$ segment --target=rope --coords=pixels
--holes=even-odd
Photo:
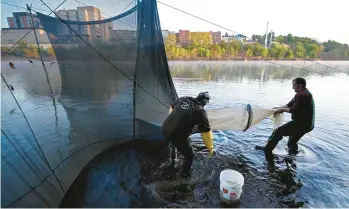
[[[301,70],[302,70],[306,71],[311,72],[313,73],[314,71],[309,70],[305,68],[299,68],[292,66],[282,64],[278,63],[276,63],[268,61],[262,61],[264,62],[276,65],[287,67],[296,69]],[[321,75],[329,76],[329,74],[319,72],[315,72]],[[339,78],[343,78],[344,79],[343,77],[339,77]]]
[[[134,0],[131,0],[130,4],[123,9],[120,13],[121,14],[129,7]],[[130,26],[135,29],[136,27],[132,25],[131,25],[128,23],[123,22],[119,20],[116,20],[122,23]],[[76,2],[81,4],[85,6],[89,6],[77,0],[73,0]],[[100,12],[103,14],[109,17],[113,17],[103,12]]]
[[[199,19],[203,21],[211,24],[226,30],[229,31],[233,33],[239,34],[241,33],[236,32],[225,27],[212,22],[197,16],[192,14],[179,9],[164,3],[160,1],[156,1],[158,2],[159,2],[159,3],[171,8],[186,14],[195,18]]]
[[[157,1],[157,2],[178,11],[193,17],[199,19],[203,21],[211,24],[220,28],[224,29],[233,33],[239,34],[243,34],[241,33],[237,33],[237,32],[220,25],[212,22],[208,20],[202,18],[192,14],[188,12],[186,12],[177,8],[164,3],[160,1]],[[329,68],[337,71],[343,73],[343,71],[330,67],[326,65],[321,64],[314,61],[308,60],[306,60]],[[248,36],[242,35],[249,38],[253,38]],[[267,62],[269,61],[262,60],[261,61]],[[276,63],[269,62],[269,63],[274,64]],[[296,69],[300,69],[302,68],[298,68]],[[287,66],[290,67],[292,66]],[[309,71],[312,72],[314,71]],[[302,70],[304,70],[303,68]]]
[[[327,65],[322,64],[315,61],[310,60],[306,60],[314,63],[315,63],[322,66],[326,67],[330,69],[335,70],[339,72],[344,73],[344,72],[335,68],[331,67]]]
[[[14,4],[12,4],[1,1],[2,4],[7,4],[5,5],[13,6],[19,8],[27,9],[28,8],[24,7]],[[48,12],[50,11],[38,8],[32,7],[33,8],[37,10],[46,11],[44,12]]]
[[[24,177],[26,174],[22,169],[21,167],[17,168],[19,166],[16,166],[8,160],[7,161],[7,157],[1,153],[1,159],[4,160],[5,164],[7,164],[13,171],[21,180],[29,189],[29,191],[33,191],[34,190],[29,181],[29,179]],[[44,202],[45,202],[48,207],[49,207],[49,203],[42,197],[44,196],[38,195],[36,196]],[[13,202],[9,204],[13,204]],[[12,176],[13,178],[13,175]]]
[[[131,81],[137,83],[135,84],[139,87],[146,93],[152,97],[156,100],[161,104],[166,107],[169,108],[169,106],[162,102],[157,98],[153,95],[148,92],[148,91],[138,84],[138,83],[123,72],[116,66],[110,61],[102,54],[89,43],[68,24],[60,17],[58,17],[60,21],[67,25],[71,31],[72,30],[87,46],[88,46],[93,50],[102,58],[108,63],[121,73],[123,75]],[[51,8],[42,0],[40,0],[47,8],[51,10]]]
[[[38,174],[40,173],[40,174],[44,179],[45,177],[45,176],[32,160],[29,156],[27,152],[25,151],[24,150],[20,145],[18,146],[22,151],[25,155],[25,156],[22,155],[19,149],[15,146],[14,142],[12,142],[5,132],[4,132],[2,128],[1,131],[2,133],[12,146],[24,161],[25,161],[29,168],[38,179],[41,179]],[[51,186],[54,186],[51,183],[50,181]],[[30,162],[30,163],[28,162],[29,160]],[[34,166],[35,168],[35,169],[33,168]]]
[[[42,154],[42,157],[41,157],[53,174],[56,178],[58,180],[57,176],[56,176],[44,154],[43,150],[42,150],[37,138],[28,120],[16,98],[14,95],[7,82],[3,75],[1,73],[1,76],[6,85],[14,99],[22,113],[24,118],[25,119],[28,126],[30,130],[33,135],[33,136],[41,154]],[[60,181],[58,181],[59,184],[64,194],[64,190],[62,185]]]

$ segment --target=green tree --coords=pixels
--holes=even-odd
[[[48,47],[47,51],[49,56],[52,57],[56,56],[55,55],[55,54],[54,50],[52,46]]]
[[[211,44],[211,34],[206,32],[204,33],[192,33],[191,40],[194,40],[191,44],[183,46],[177,45],[176,36],[170,34],[165,43],[166,54],[169,60],[174,59],[223,59],[230,59],[236,56],[240,57],[243,55],[246,57],[256,56],[267,57],[272,57],[278,59],[293,59],[294,57],[302,59],[309,57],[331,60],[349,60],[349,48],[348,44],[342,44],[332,40],[322,43],[307,37],[298,37],[291,34],[284,36],[281,35],[277,36],[273,35],[274,42],[269,48],[265,48],[261,41],[259,41],[261,36],[263,41],[263,36],[257,35],[253,35],[253,39],[256,43],[242,43],[241,41],[235,40],[228,42],[223,41],[218,44]],[[38,56],[37,49],[23,41],[19,45],[19,47],[13,49],[11,54],[34,56]],[[55,56],[52,47],[42,51],[43,56]],[[6,50],[2,46],[2,51]]]
[[[286,53],[285,57],[288,59],[293,59],[294,57],[294,55],[292,49],[289,48]]]
[[[167,36],[166,43],[164,44],[169,45],[176,45],[176,35],[172,34],[170,34]]]
[[[206,57],[206,49],[202,47],[199,47],[198,50],[198,56],[201,57]]]
[[[263,57],[267,57],[268,55],[268,49],[263,47],[262,51],[261,52],[261,56]]]
[[[246,57],[251,57],[253,54],[252,50],[248,49],[247,50],[245,54]]]
[[[296,44],[295,55],[296,57],[301,58],[305,58],[306,56],[306,51],[302,43],[298,42]]]
[[[210,32],[191,32],[189,36],[189,40],[194,44],[203,45],[208,45],[212,43],[212,36]]]
[[[211,54],[209,49],[205,49],[205,57],[208,58],[210,57],[210,53]]]

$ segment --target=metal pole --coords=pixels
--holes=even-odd
[[[137,15],[137,42],[136,61],[135,70],[133,78],[133,117],[132,136],[134,140],[136,136],[136,105],[137,99],[136,101],[137,85],[137,79],[138,75],[137,74],[139,62],[140,56],[139,58],[140,42],[141,42],[142,26],[143,20],[142,22],[143,16],[143,2],[141,1],[136,1],[137,6],[138,4]]]
[[[45,72],[47,81],[49,85],[50,89],[51,96],[53,96],[53,92],[49,79],[48,75],[44,62],[42,58],[39,42],[37,36],[37,35],[34,24],[34,19],[32,14],[31,7],[28,6],[28,4],[27,4],[27,8],[29,11],[31,16],[32,26],[34,33],[37,44],[39,54],[41,62]]]
[[[270,22],[267,22],[267,25],[265,37],[265,48],[267,48],[267,39],[268,33],[267,35],[268,31],[268,23]]]
[[[43,66],[46,77],[46,79],[50,89],[50,97],[52,98],[54,110],[55,112],[55,119],[56,129],[58,126],[58,117],[56,104],[54,96],[53,91],[49,78],[46,68],[45,64],[42,57],[39,42],[37,36],[37,32],[36,34],[34,19],[32,14],[31,7],[28,6],[28,3],[27,5],[27,9],[29,10],[31,17],[32,25],[32,29],[34,32],[35,37],[37,44],[39,54],[42,65]],[[41,24],[37,24],[38,27]],[[63,4],[65,2],[64,0]],[[59,4],[62,5],[62,4],[63,3]],[[52,13],[51,11],[50,15]]]
[[[31,16],[32,26],[34,33],[38,48],[39,55],[46,75],[46,78],[50,88],[51,96],[52,97],[55,110],[56,116],[56,121],[57,119],[57,115],[55,101],[53,96],[53,92],[49,79],[48,75],[43,59],[42,59],[40,47],[36,32],[34,23],[34,19],[32,13],[31,8],[27,3],[27,8],[29,11]],[[63,192],[64,193],[65,193],[64,189],[60,181],[56,175],[54,171],[51,167],[42,150],[37,140],[37,145],[38,145],[45,160],[47,165],[50,169],[55,177]]]

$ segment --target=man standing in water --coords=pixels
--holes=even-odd
[[[208,102],[209,104],[210,96],[207,92],[201,92],[196,98],[190,97],[182,97],[178,99],[175,103],[171,105],[170,109],[170,113],[163,123],[162,127],[162,131],[165,137],[171,144],[171,163],[174,163],[176,156],[175,148],[177,148],[180,153],[184,155],[185,159],[182,170],[182,175],[187,176],[189,173],[192,165],[192,161],[194,156],[194,151],[191,144],[189,137],[193,132],[194,127],[197,125],[198,130],[201,134],[205,145],[211,155],[213,155],[213,135],[210,126],[208,118],[207,113],[204,109],[204,107]]]
[[[276,113],[280,113],[287,112],[292,114],[292,120],[276,129],[269,138],[267,145],[263,147],[261,146],[256,146],[256,149],[263,149],[267,153],[271,153],[273,149],[277,146],[278,142],[285,136],[290,136],[287,145],[291,154],[296,154],[298,150],[298,146],[297,144],[301,137],[307,133],[313,130],[314,126],[315,112],[315,106],[312,94],[310,92],[306,87],[306,80],[303,78],[297,78],[292,81],[293,88],[296,93],[295,97],[286,105],[279,107],[273,109],[277,109]]]

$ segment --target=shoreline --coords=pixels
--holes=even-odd
[[[256,57],[254,58],[239,58],[221,59],[213,59],[209,58],[205,59],[199,58],[201,59],[166,59],[169,61],[259,61],[263,62],[268,61],[293,61],[297,62],[302,61],[349,61],[349,60],[333,60],[309,59],[282,59],[264,58],[260,58]]]
[[[307,61],[328,62],[332,62],[330,61],[341,62],[339,61],[349,62],[349,60],[339,60],[334,59],[330,60],[324,59],[314,59],[316,58],[310,59],[278,59],[270,58],[254,57],[248,58],[238,57],[236,58],[224,58],[220,59],[206,58],[185,59],[168,59],[167,57],[167,61],[181,61],[185,62],[196,61],[243,61],[257,61],[266,62],[271,61],[275,62],[282,61],[292,61],[296,62],[303,61]],[[10,55],[1,56],[3,61],[16,59],[21,60],[27,60],[31,59],[35,60],[40,61],[40,57],[30,57],[20,56]],[[53,62],[57,61],[55,57],[50,57],[45,59],[43,60],[49,62]]]

